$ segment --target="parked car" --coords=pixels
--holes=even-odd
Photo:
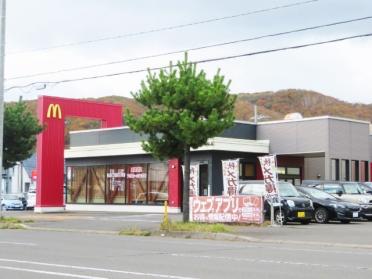
[[[19,199],[18,195],[14,194],[5,194],[7,195],[3,195],[1,199],[1,206],[3,210],[23,210],[23,204],[21,200]]]
[[[312,201],[308,198],[301,196],[294,186],[290,183],[286,182],[279,182],[279,190],[280,196],[279,201],[273,203],[274,209],[274,219],[276,223],[281,223],[285,224],[289,221],[293,221],[300,222],[303,224],[309,224],[313,217],[314,210],[313,206]],[[263,181],[243,181],[245,182],[240,182],[239,195],[259,195],[266,196],[266,191],[265,186]],[[270,207],[271,205],[269,200],[265,199],[264,206],[264,213],[266,218],[270,218],[270,214],[271,210]]]
[[[372,220],[372,196],[366,193],[357,182],[330,181],[312,180],[304,180],[301,186],[308,186],[317,188],[326,192],[345,201],[353,203],[357,203],[361,206],[361,210],[360,214],[364,219]]]
[[[36,188],[34,187],[30,187],[30,188],[27,193],[26,198],[27,196],[27,209],[33,209],[35,207],[36,203]]]
[[[328,193],[315,188],[309,187],[296,187],[298,191],[313,201],[314,211],[314,218],[317,223],[326,223],[330,220],[338,220],[342,223],[350,223],[350,221],[356,221],[360,220],[360,212],[361,208],[359,204],[351,203],[343,201],[340,199],[335,197]]]
[[[370,194],[372,195],[372,182],[362,182],[358,184],[362,187],[365,192],[365,193]]]

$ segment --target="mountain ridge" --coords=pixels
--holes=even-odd
[[[237,98],[234,111],[236,120],[249,121],[253,121],[254,109],[254,105],[257,105],[259,121],[271,121],[284,119],[285,115],[290,113],[299,112],[303,117],[330,116],[347,118],[372,122],[372,104],[351,103],[334,98],[315,91],[300,89],[287,89],[283,90],[248,93],[237,93]],[[95,98],[88,98],[85,100],[93,100],[121,104],[124,112],[128,109],[136,116],[141,115],[146,109],[139,104],[134,99],[115,95]],[[68,120],[66,132],[68,131],[90,129],[99,127],[99,122],[85,119],[77,119],[73,118]],[[25,101],[32,112],[36,115],[36,100]]]

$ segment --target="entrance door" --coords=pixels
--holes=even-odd
[[[208,196],[208,164],[200,164],[199,167],[199,195],[202,196]]]

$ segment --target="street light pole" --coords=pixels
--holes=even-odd
[[[5,25],[6,19],[5,21],[6,15],[6,0],[0,0],[0,11],[1,13],[0,18],[0,22],[1,26],[0,27],[0,168],[1,174],[3,171],[3,163],[2,165],[3,157],[3,132],[4,110],[4,76],[5,54]],[[1,200],[3,186],[1,182],[0,187],[0,202]],[[0,207],[0,217],[3,218],[2,205],[2,201]]]

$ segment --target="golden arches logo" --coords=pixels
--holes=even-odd
[[[59,104],[50,104],[47,111],[47,118],[56,118],[60,119],[62,118],[62,114],[61,109]]]

